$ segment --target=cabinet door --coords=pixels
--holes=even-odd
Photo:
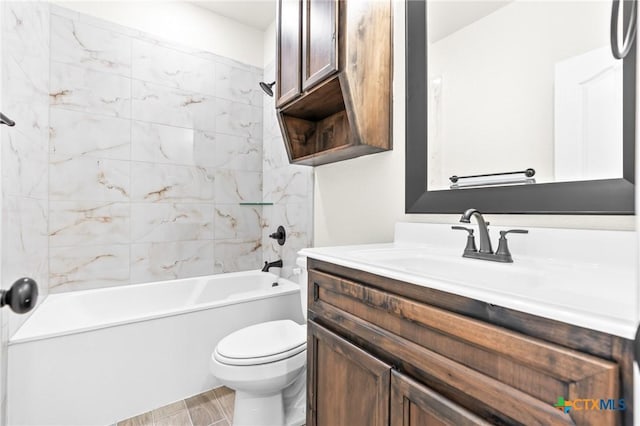
[[[299,96],[301,89],[301,8],[302,3],[301,0],[279,0],[277,12],[276,71],[276,104],[278,107]]]
[[[390,426],[438,426],[442,425],[455,426],[490,425],[477,416],[445,398],[431,389],[393,370],[391,376],[391,393]]]
[[[322,81],[337,71],[338,35],[338,0],[304,0],[303,13],[303,54],[302,65],[303,69],[302,82],[303,91]]]
[[[308,325],[308,372],[307,395],[308,400],[307,425],[320,426],[348,425],[353,426],[385,426],[389,424],[389,410],[390,366],[333,333],[309,320]]]

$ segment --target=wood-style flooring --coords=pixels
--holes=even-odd
[[[225,387],[221,387],[153,410],[135,417],[118,422],[116,426],[230,426],[232,422],[234,403],[234,391]]]

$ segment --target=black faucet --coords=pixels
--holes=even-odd
[[[283,263],[282,260],[278,260],[270,263],[265,261],[264,263],[264,267],[262,268],[262,272],[268,272],[271,267],[277,267],[281,268],[283,267]]]

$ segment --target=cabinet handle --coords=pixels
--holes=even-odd
[[[636,0],[612,0],[612,7],[610,31],[610,42],[613,56],[617,59],[624,59],[630,51],[635,39],[636,33],[636,25],[637,21],[636,12]],[[623,30],[624,35],[623,46],[620,48],[618,37],[618,27],[620,7],[620,1],[631,1],[631,6],[630,19],[625,33]]]

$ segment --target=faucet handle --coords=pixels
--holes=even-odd
[[[456,230],[464,230],[468,232],[469,234],[469,236],[473,236],[474,232],[474,230],[473,229],[462,226],[452,226],[451,229]]]
[[[526,230],[520,229],[512,229],[510,230],[504,231],[500,231],[500,234],[501,238],[505,236],[506,234],[511,233],[515,233],[526,234],[530,231]]]
[[[468,232],[467,241],[466,248],[465,246],[464,253],[477,252],[477,249],[475,244],[474,231],[473,229],[461,226],[452,226],[451,229],[456,230],[463,230]]]
[[[513,262],[511,254],[508,246],[508,242],[505,236],[510,233],[528,234],[529,230],[515,229],[511,229],[513,230],[500,231],[500,235],[498,247],[496,251],[495,255],[502,258],[507,262]]]

